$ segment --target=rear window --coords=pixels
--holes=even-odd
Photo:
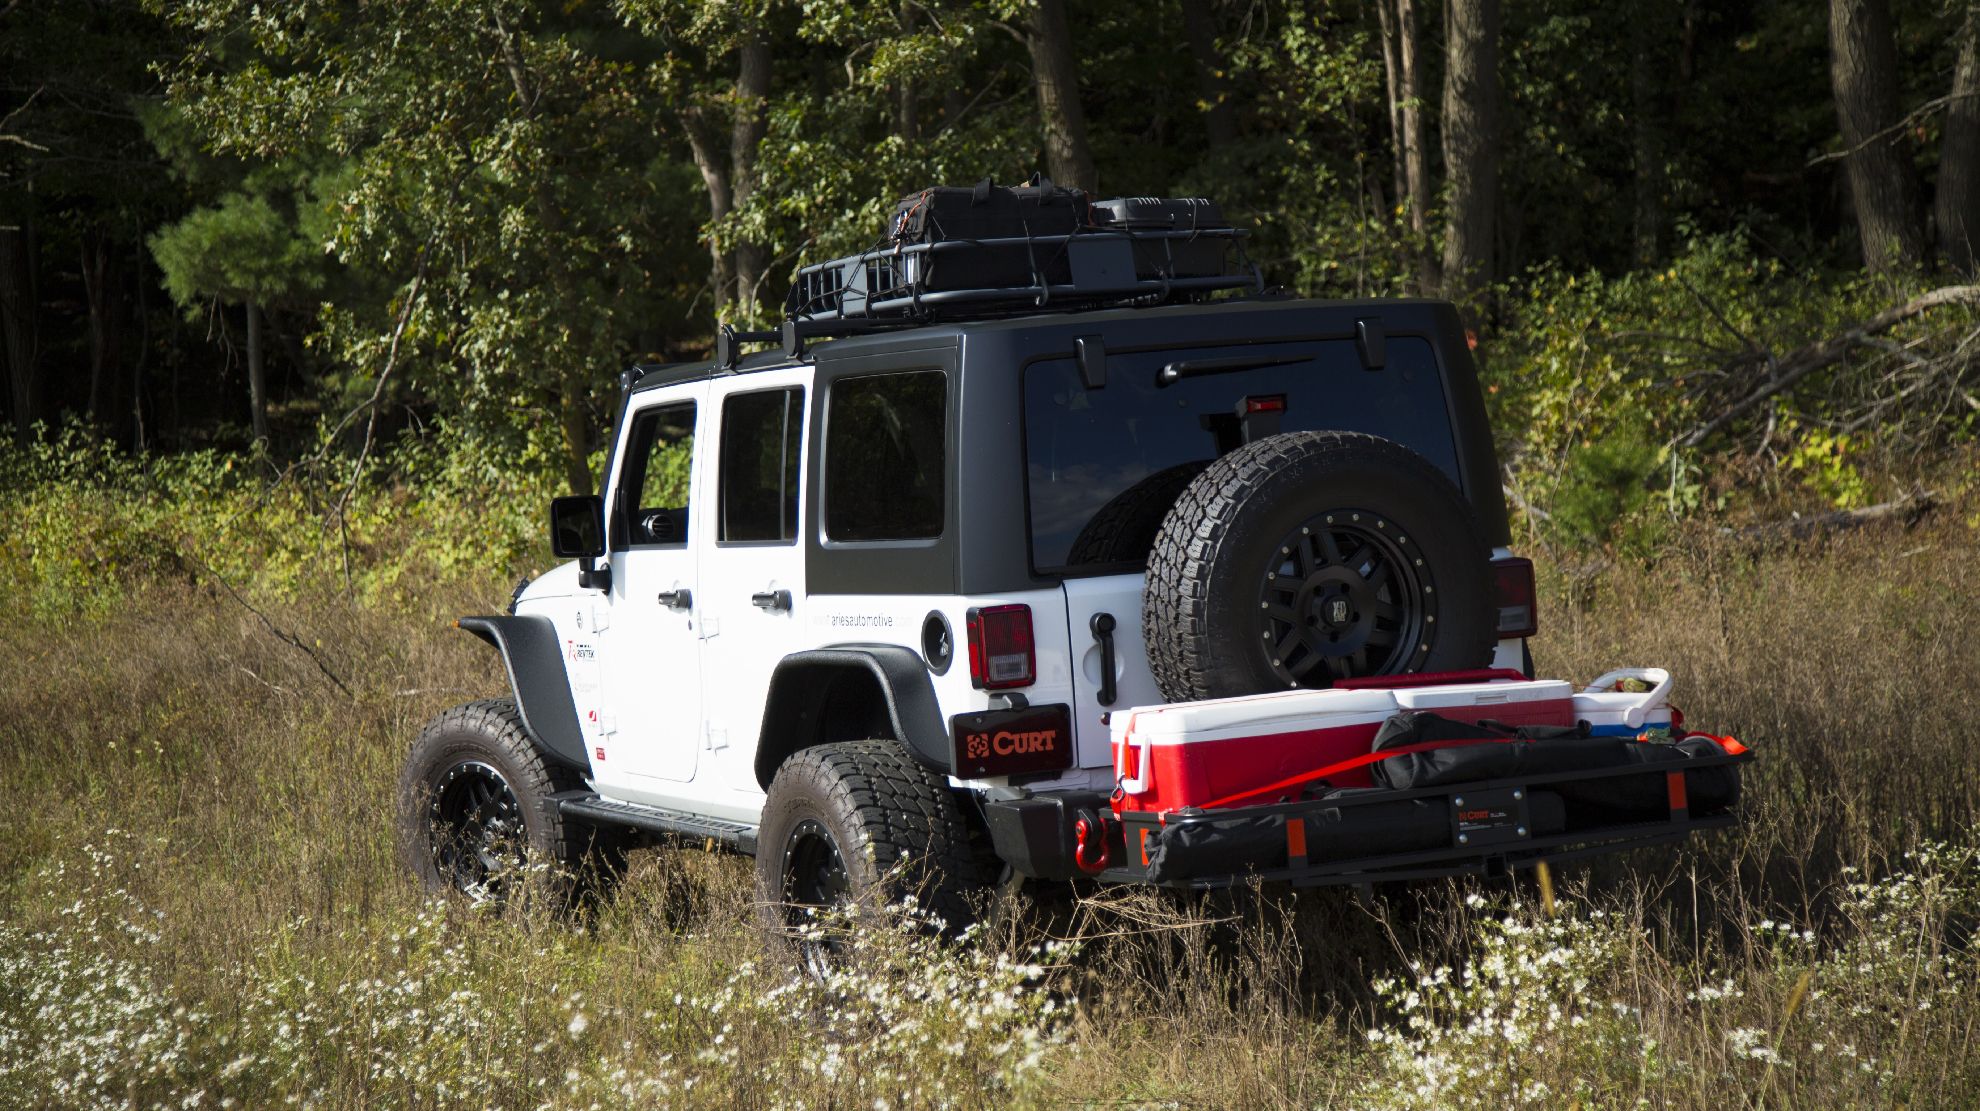
[[[1351,341],[1337,340],[1107,353],[1105,387],[1088,390],[1072,358],[1034,363],[1024,373],[1027,472],[1033,566],[1040,572],[1123,571],[1143,567],[1155,533],[1183,487],[1214,459],[1259,436],[1286,431],[1333,429],[1375,434],[1412,448],[1462,486],[1441,376],[1429,343],[1418,337],[1391,337],[1383,370],[1365,370]]]

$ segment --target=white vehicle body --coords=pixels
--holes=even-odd
[[[797,365],[639,391],[621,418],[622,431],[661,409],[694,414],[686,537],[667,544],[643,544],[615,534],[602,564],[610,569],[609,589],[584,589],[575,563],[544,575],[518,594],[515,614],[547,618],[556,628],[588,758],[590,783],[601,799],[755,825],[763,808],[766,786],[755,764],[773,675],[782,659],[808,650],[883,643],[924,655],[923,629],[938,614],[958,642],[971,608],[1018,604],[1029,607],[1036,647],[1036,679],[1021,694],[1032,705],[1062,703],[1072,707],[1074,758],[1064,772],[1022,777],[1028,789],[1111,790],[1115,776],[1106,716],[1109,710],[1163,702],[1146,662],[1141,629],[1142,573],[1068,578],[1055,587],[988,595],[812,594],[806,588],[802,538],[726,543],[714,523],[722,511],[724,418],[739,397],[781,390],[802,407],[795,424],[802,438],[787,448],[808,459],[818,395],[811,365]],[[929,676],[942,718],[1005,707],[1006,696],[974,687],[961,643],[955,643],[951,662]],[[608,514],[621,504],[637,442],[623,431],[616,439],[603,493]],[[1114,701],[1101,705],[1102,647],[1087,631],[1094,613],[1113,614]],[[1518,669],[1526,658],[1524,640],[1502,640],[1494,665]],[[810,468],[796,467],[796,505],[812,506]],[[956,787],[986,791],[1009,780],[950,778]],[[761,595],[787,592],[788,604],[760,605]],[[801,510],[800,528],[821,527]]]

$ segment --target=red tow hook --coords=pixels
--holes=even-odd
[[[1107,834],[1105,819],[1086,811],[1081,811],[1075,823],[1076,841],[1074,859],[1076,865],[1081,871],[1095,876],[1111,866],[1111,848]],[[1095,840],[1098,846],[1097,860],[1089,858]]]

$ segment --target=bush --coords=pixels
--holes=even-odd
[[[1809,375],[1696,449],[1679,446],[1682,439],[1755,389],[1771,372],[1769,359],[1831,337],[1924,289],[1924,276],[1885,278],[1791,268],[1757,256],[1741,236],[1696,239],[1668,268],[1607,276],[1542,267],[1504,294],[1507,318],[1491,343],[1483,377],[1512,482],[1532,506],[1557,518],[1550,536],[1572,544],[1655,541],[1664,519],[1705,508],[1743,507],[1778,495],[1846,508],[1875,498],[1880,477],[1916,465],[1917,449],[1970,439],[1975,415],[1966,403],[1890,405],[1893,368],[1939,367],[1916,371],[1920,399],[1958,389],[1962,336],[1973,326],[1971,311],[1949,307],[1903,325],[1887,339],[1911,346],[1902,356],[1872,344],[1859,347],[1841,365]]]
[[[360,600],[400,602],[434,582],[513,575],[548,563],[542,510],[556,486],[554,465],[532,469],[443,427],[424,435],[412,435],[353,475],[353,460],[332,456],[317,468],[295,467],[279,473],[265,458],[206,450],[166,456],[124,454],[73,423],[24,447],[0,444],[0,585],[42,617],[106,613],[138,583],[158,580],[221,581],[251,597],[292,597],[307,584],[338,587]]]

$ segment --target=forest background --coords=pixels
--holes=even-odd
[[[1472,313],[1511,490],[1556,536],[1596,546],[1755,491],[1848,508],[1895,497],[1924,452],[1967,441],[1980,411],[1971,383],[1971,279],[1980,232],[1980,73],[1972,5],[1944,0],[1485,3],[988,0],[835,4],[621,0],[616,3],[134,3],[15,0],[0,8],[0,292],[16,487],[73,455],[52,442],[193,468],[214,482],[316,481],[345,516],[353,483],[521,482],[533,490],[589,490],[624,366],[705,356],[718,324],[774,320],[795,265],[870,245],[894,199],[928,183],[1020,182],[1036,172],[1099,193],[1204,195],[1257,230],[1250,252],[1273,285],[1314,296],[1447,295]],[[535,516],[540,496],[500,499]]]

